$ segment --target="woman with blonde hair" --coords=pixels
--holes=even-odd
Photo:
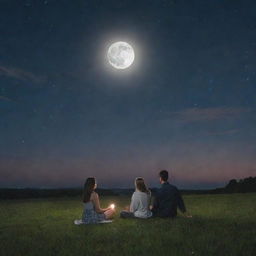
[[[131,201],[131,203],[128,211],[121,211],[120,213],[120,217],[123,218],[131,218],[135,217],[140,218],[148,218],[152,216],[152,211],[151,213],[149,206],[150,208],[151,193],[150,191],[145,184],[144,179],[140,177],[139,177],[135,179],[135,191],[132,196]]]

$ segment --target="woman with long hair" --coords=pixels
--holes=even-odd
[[[131,203],[128,211],[121,211],[120,213],[120,217],[125,218],[131,218],[135,217],[140,218],[148,218],[152,216],[152,212],[150,210],[151,193],[149,189],[147,187],[145,183],[143,178],[139,177],[135,179],[135,191],[132,196],[131,201]]]
[[[97,186],[96,179],[93,177],[88,177],[84,185],[83,197],[84,209],[82,217],[82,222],[86,224],[93,223],[98,223],[105,220],[111,219],[115,211],[114,209],[110,207],[106,208],[101,208],[100,206],[99,197],[95,190]]]

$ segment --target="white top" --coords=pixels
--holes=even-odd
[[[132,196],[131,200],[130,211],[134,213],[135,217],[142,218],[148,218],[152,216],[152,213],[149,208],[150,204],[150,198],[151,198],[150,194],[144,193],[146,192],[135,191]]]

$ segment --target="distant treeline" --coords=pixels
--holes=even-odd
[[[27,188],[18,189],[12,188],[0,188],[0,199],[16,199],[35,198],[39,198],[60,197],[73,197],[77,196],[78,198],[79,196],[82,198],[83,191],[82,188],[57,189],[47,189]],[[97,192],[101,195],[109,195],[113,196],[114,195],[119,195],[113,191],[109,189],[97,189]]]
[[[26,188],[20,189],[6,188],[2,188],[0,191],[0,199],[16,199],[35,198],[39,198],[62,197],[73,197],[77,196],[82,198],[83,191],[82,188],[57,189],[48,189]],[[219,188],[208,190],[181,190],[181,194],[212,194],[235,193],[239,193],[256,192],[256,177],[249,177],[242,179],[238,180],[234,179],[230,180],[228,184],[223,188]],[[101,195],[117,196],[122,195],[131,195],[135,189],[96,189],[100,196]],[[151,188],[153,196],[157,189],[155,188]]]
[[[230,180],[226,186],[222,188],[218,188],[210,190],[180,190],[185,194],[214,194],[241,193],[245,193],[256,192],[256,177],[249,177],[242,179],[238,180],[234,179]]]
[[[228,193],[241,193],[252,192],[256,192],[256,177],[249,177],[247,178],[246,178],[238,180],[234,179],[230,180],[226,187],[225,186],[225,191]]]

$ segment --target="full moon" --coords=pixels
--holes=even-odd
[[[134,51],[132,47],[132,46],[125,42],[119,41],[120,42],[113,43],[109,48],[107,53],[107,57],[109,62],[114,68],[119,69],[125,69],[129,67],[133,62],[135,57]]]

